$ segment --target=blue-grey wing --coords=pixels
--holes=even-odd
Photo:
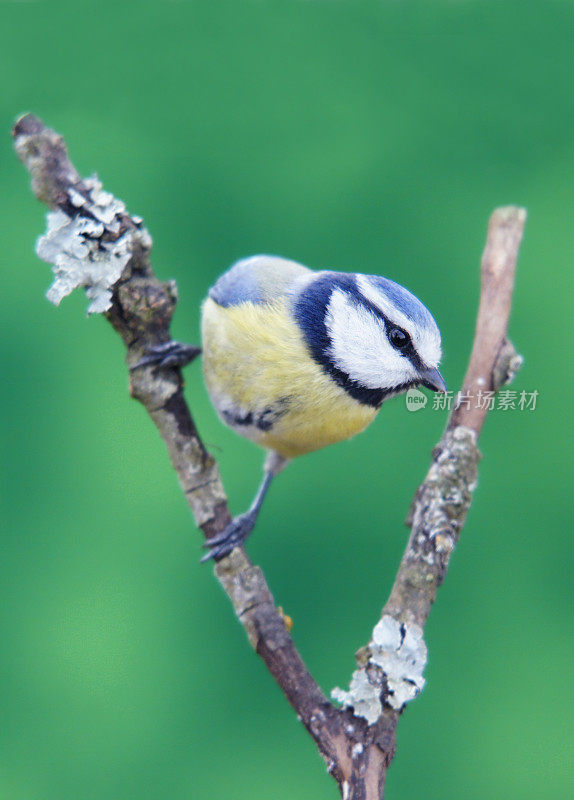
[[[257,255],[236,262],[228,271],[221,276],[210,290],[209,295],[216,303],[224,307],[234,306],[247,302],[258,304],[272,301],[284,295],[298,278],[311,273],[309,269],[298,263],[277,256]]]

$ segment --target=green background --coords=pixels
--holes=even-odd
[[[80,173],[98,172],[106,187],[144,218],[154,238],[154,266],[159,277],[177,279],[181,296],[173,337],[197,342],[200,303],[212,281],[235,259],[256,252],[279,253],[319,268],[381,273],[404,283],[432,309],[444,336],[443,373],[452,390],[460,384],[471,344],[477,300],[478,268],[489,213],[498,205],[517,203],[529,208],[510,331],[526,362],[513,388],[540,391],[536,411],[493,412],[483,432],[479,488],[464,533],[427,628],[427,689],[405,712],[398,732],[398,755],[389,773],[387,798],[561,798],[571,793],[572,635],[571,461],[567,427],[572,411],[571,330],[574,197],[574,4],[570,2],[374,2],[236,2],[232,3],[4,4],[0,7],[0,228],[2,351],[2,523],[0,585],[0,800],[336,798],[337,791],[307,735],[248,644],[208,566],[199,566],[200,541],[155,428],[129,396],[121,343],[103,318],[85,318],[86,299],[78,292],[56,310],[43,298],[51,273],[34,254],[34,239],[44,230],[44,210],[31,196],[27,174],[12,154],[9,129],[18,113],[32,110],[65,136]],[[402,397],[391,401],[365,435],[296,461],[275,484],[248,550],[265,570],[277,600],[294,619],[294,637],[314,675],[327,691],[350,680],[354,651],[367,641],[390,586],[408,534],[402,521],[446,420],[443,411],[407,413]],[[187,369],[187,393],[204,438],[219,460],[233,511],[245,509],[259,479],[262,453],[221,426],[205,395],[198,363]]]

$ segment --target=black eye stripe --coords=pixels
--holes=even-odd
[[[406,331],[395,324],[387,317],[383,311],[361,293],[357,286],[354,293],[348,293],[351,298],[357,305],[361,305],[368,310],[377,318],[381,320],[384,324],[386,334],[392,346],[399,350],[410,359],[413,355],[415,360],[419,360],[410,335]],[[406,338],[405,342],[403,346],[398,346],[391,341],[391,334],[396,330]]]
[[[377,317],[383,321],[388,339],[392,346],[408,359],[416,370],[422,369],[424,365],[415,348],[411,337],[406,331],[391,322],[389,318],[369,300],[358,292],[353,299],[367,308]],[[394,345],[390,337],[393,330],[399,331],[407,337],[405,345],[401,347]]]

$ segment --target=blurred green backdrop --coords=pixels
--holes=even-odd
[[[511,335],[527,361],[513,388],[540,391],[535,412],[493,412],[486,423],[479,486],[464,534],[426,631],[430,654],[425,693],[404,713],[387,798],[537,798],[569,795],[572,694],[571,460],[565,425],[572,412],[571,350],[565,347],[571,321],[574,141],[574,5],[570,2],[253,1],[95,5],[2,4],[0,66],[2,323],[2,491],[0,800],[160,800],[336,798],[337,792],[312,744],[247,642],[208,566],[199,567],[200,542],[158,437],[141,408],[128,399],[122,346],[105,320],[85,317],[86,298],[73,295],[56,311],[43,297],[51,276],[33,252],[34,239],[44,230],[44,211],[30,194],[28,177],[12,153],[9,132],[15,116],[30,109],[65,135],[80,172],[98,172],[105,185],[144,218],[154,238],[154,263],[158,276],[177,279],[181,298],[173,336],[197,341],[200,302],[214,278],[236,258],[257,252],[279,253],[315,266],[381,273],[402,282],[429,304],[443,331],[445,377],[454,390],[462,377],[472,338],[480,258],[489,214],[496,205],[519,202],[530,211],[519,267]],[[405,412],[404,399],[395,399],[363,436],[297,461],[274,486],[248,550],[263,565],[279,603],[295,619],[294,637],[324,689],[349,682],[355,649],[366,642],[388,591],[408,534],[402,522],[446,419],[443,411]],[[205,439],[219,458],[233,510],[244,510],[260,477],[261,452],[223,428],[210,408],[196,363],[188,371],[188,396]]]

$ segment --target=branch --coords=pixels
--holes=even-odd
[[[16,153],[32,175],[32,188],[37,198],[50,207],[47,233],[39,240],[38,255],[53,264],[56,280],[47,295],[56,304],[77,286],[84,286],[92,302],[88,312],[103,312],[126,344],[128,366],[140,360],[147,348],[170,340],[169,328],[177,300],[175,284],[158,282],[150,265],[151,238],[139,218],[127,214],[124,204],[102,190],[98,178],[81,179],[70,161],[62,138],[33,115],[26,115],[17,121],[13,131]],[[215,574],[229,597],[254,649],[261,657],[315,741],[328,764],[337,763],[337,742],[342,733],[340,716],[309,673],[290,636],[260,568],[252,564],[242,546],[215,565]],[[143,404],[161,435],[196,523],[208,538],[224,530],[231,518],[217,465],[202,443],[184,397],[182,375],[178,368],[159,369],[151,367],[130,371],[130,395]],[[112,266],[121,261],[119,273]]]
[[[481,294],[473,349],[463,386],[443,437],[433,451],[433,460],[426,478],[416,492],[407,520],[412,530],[389,597],[369,644],[355,654],[359,669],[354,672],[349,692],[334,690],[334,696],[366,717],[387,741],[393,741],[399,715],[407,702],[417,696],[424,686],[423,671],[426,663],[427,651],[423,638],[423,630],[439,587],[444,579],[450,558],[460,536],[477,482],[479,454],[477,442],[488,408],[488,403],[479,404],[479,393],[494,392],[511,380],[523,361],[506,338],[518,251],[526,218],[526,210],[516,207],[498,208],[491,216],[481,268]]]
[[[412,533],[384,613],[405,622],[424,626],[438,587],[444,578],[449,559],[465,520],[477,479],[477,467],[480,456],[476,443],[488,410],[488,404],[479,402],[480,397],[496,391],[513,378],[522,361],[506,337],[510,313],[516,263],[526,217],[526,210],[514,207],[498,208],[491,216],[481,267],[481,294],[472,354],[457,404],[450,418],[444,435],[433,453],[433,462],[427,477],[417,491],[407,522],[412,526]],[[410,580],[414,570],[416,581]]]
[[[462,401],[463,396],[476,399],[480,392],[498,391],[501,386],[511,382],[522,363],[522,358],[507,339],[506,334],[511,307],[517,258],[526,218],[526,210],[511,206],[497,209],[492,215],[489,223],[487,241],[481,264],[481,292],[474,343],[459,402],[449,421],[449,430],[459,426],[464,426],[474,431],[478,438],[487,413],[488,405]]]
[[[409,519],[413,529],[390,596],[370,643],[357,654],[358,665],[349,692],[337,691],[343,709],[330,703],[305,666],[289,634],[281,611],[277,608],[261,569],[252,564],[242,546],[215,564],[215,574],[228,595],[254,649],[259,654],[316,743],[345,800],[375,800],[382,798],[386,771],[394,753],[396,723],[405,703],[421,691],[427,650],[421,635],[431,606],[462,528],[476,479],[479,454],[475,444],[486,413],[464,407],[461,399],[434,454],[430,472],[416,494]],[[81,179],[69,159],[63,139],[31,114],[19,119],[13,131],[16,153],[31,173],[33,191],[50,209],[47,232],[38,242],[38,255],[53,264],[56,279],[47,296],[56,304],[76,287],[83,286],[91,302],[88,311],[104,313],[126,344],[128,366],[138,361],[148,347],[170,341],[169,328],[177,300],[175,284],[158,282],[150,265],[151,238],[139,218],[129,215],[123,203],[103,190],[96,177]],[[231,519],[217,464],[202,443],[183,395],[183,380],[179,369],[146,367],[130,372],[130,394],[144,405],[163,438],[183,492],[197,524],[208,538],[222,531]],[[515,264],[526,213],[522,209],[508,208],[493,213],[482,268],[482,288],[475,343],[463,390],[469,394],[481,388],[495,391],[519,367],[519,358],[506,340]]]

